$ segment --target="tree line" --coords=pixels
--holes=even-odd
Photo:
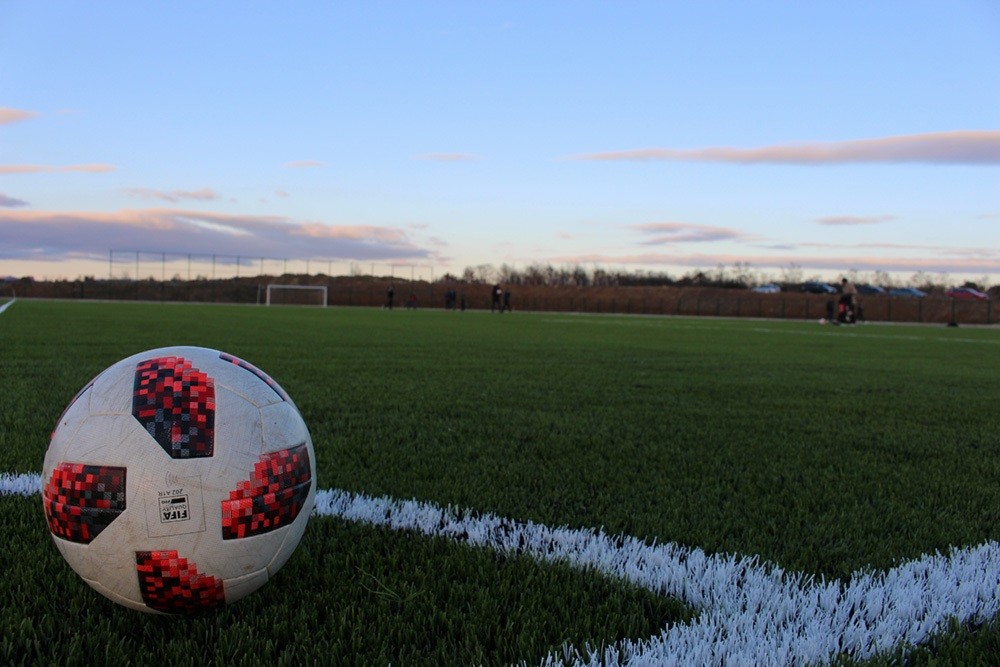
[[[777,284],[784,289],[795,289],[806,281],[827,281],[818,274],[806,274],[802,267],[793,264],[771,273],[760,271],[747,262],[739,262],[729,266],[719,265],[713,270],[695,269],[677,277],[662,271],[609,269],[593,266],[589,268],[579,264],[561,267],[538,263],[519,268],[505,263],[498,266],[487,264],[466,267],[460,275],[446,274],[439,280],[446,283],[485,284],[499,283],[514,286],[603,287],[634,286],[688,286],[745,289],[769,283]],[[870,284],[885,288],[894,287],[914,287],[929,293],[946,290],[957,283],[946,273],[931,274],[923,271],[916,272],[907,279],[894,277],[885,271],[862,272],[855,269],[846,269],[841,275],[856,284]],[[976,281],[962,281],[958,285],[986,291],[989,287],[988,275]]]

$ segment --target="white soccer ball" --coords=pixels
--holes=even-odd
[[[74,571],[101,594],[126,607],[150,613],[191,613],[235,602],[263,585],[288,560],[303,534],[315,500],[315,456],[308,430],[292,400],[271,378],[252,365],[226,353],[198,347],[169,347],[136,354],[111,366],[84,387],[64,411],[52,435],[42,471],[44,512],[55,544]]]

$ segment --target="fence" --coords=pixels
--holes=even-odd
[[[406,262],[386,263],[347,261],[328,259],[296,259],[219,254],[177,253],[128,250],[110,250],[108,257],[108,280],[176,282],[199,280],[237,279],[260,276],[299,275],[333,276],[337,275],[358,276],[383,276],[392,279],[420,280],[434,283],[434,266]]]
[[[42,298],[90,299],[253,304],[265,303],[267,283],[327,285],[329,306],[383,307],[389,284],[395,285],[395,306],[403,308],[412,296],[418,308],[444,309],[447,290],[455,290],[457,298],[455,308],[460,309],[463,295],[468,310],[490,310],[489,285],[475,283],[415,281],[367,276],[331,276],[279,275],[219,279],[167,280],[97,280],[21,283],[16,284],[18,296]],[[758,294],[745,290],[691,287],[575,287],[511,286],[513,310],[517,311],[570,312],[604,314],[661,315],[715,317],[748,317],[769,319],[818,320],[827,316],[828,296],[797,293]],[[978,324],[997,324],[1000,318],[993,301],[960,301],[934,295],[923,298],[872,296],[863,297],[864,321]]]

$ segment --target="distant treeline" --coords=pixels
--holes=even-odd
[[[487,264],[466,267],[459,276],[447,272],[430,284],[502,285],[532,287],[690,287],[744,289],[771,283],[776,284],[785,292],[796,291],[806,281],[827,281],[835,285],[845,276],[857,285],[872,284],[883,288],[898,287],[915,287],[929,294],[941,293],[954,286],[970,287],[1000,295],[1000,285],[991,288],[987,275],[976,281],[958,281],[943,273],[917,272],[907,279],[896,278],[884,271],[863,272],[850,269],[832,279],[815,274],[806,275],[801,267],[794,265],[769,273],[755,269],[748,263],[739,262],[730,266],[720,265],[709,271],[697,269],[676,277],[664,271],[611,269],[578,265],[560,267],[538,263],[519,268],[505,263],[498,266]],[[186,281],[179,276],[160,281],[152,277],[138,281],[129,279],[102,279],[91,276],[70,280],[36,281],[30,277],[2,279],[2,284],[21,293],[31,284],[35,293],[47,291],[39,288],[44,284],[57,285],[75,284],[79,292],[85,292],[87,284],[120,285],[143,283],[175,285],[242,284],[255,286],[269,282],[285,282],[297,284],[333,284],[343,281],[389,281],[402,284],[412,282],[429,283],[423,279],[412,281],[400,276],[377,276],[353,273],[349,276],[328,276],[322,273],[309,275],[299,274],[248,276],[226,279],[201,276]],[[5,294],[0,285],[0,297]]]
[[[749,263],[737,263],[731,266],[720,265],[713,271],[693,270],[677,278],[667,273],[640,269],[630,271],[606,269],[595,266],[589,269],[581,265],[558,267],[547,264],[533,264],[521,269],[504,263],[498,267],[488,264],[465,268],[461,275],[445,274],[439,281],[448,283],[483,284],[498,283],[519,286],[575,287],[617,287],[650,286],[703,287],[733,289],[745,289],[769,283],[777,284],[787,291],[794,291],[803,283],[809,281],[825,281],[819,274],[806,276],[802,268],[796,265],[782,268],[774,275],[754,269]],[[836,283],[842,277],[846,277],[856,284],[870,284],[885,288],[894,287],[914,287],[929,293],[942,292],[953,286],[971,287],[985,292],[989,287],[989,279],[986,275],[977,281],[957,282],[944,273],[915,272],[909,279],[894,278],[884,271],[862,272],[848,268],[842,275],[829,282]]]

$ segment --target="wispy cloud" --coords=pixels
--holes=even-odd
[[[104,173],[113,171],[117,168],[114,165],[99,163],[58,166],[31,164],[0,165],[0,174],[56,173],[74,172],[95,173]]]
[[[626,227],[652,237],[640,243],[642,245],[660,245],[674,243],[699,243],[742,239],[746,240],[750,238],[746,233],[734,229],[721,227],[675,222],[663,222],[632,225]]]
[[[452,153],[445,152],[441,153],[429,153],[419,154],[413,157],[418,160],[442,162],[467,162],[478,161],[480,158],[476,155],[464,153]]]
[[[996,164],[1000,164],[1000,130],[968,130],[845,141],[774,145],[754,148],[712,147],[689,149],[665,148],[650,148],[594,153],[576,156],[571,159],[597,161],[682,161],[751,164],[759,163],[813,165],[851,163]]]
[[[820,218],[816,220],[817,224],[829,226],[844,226],[867,225],[873,225],[891,221],[896,219],[896,216],[888,215],[882,215],[880,216],[837,216]]]
[[[413,243],[402,229],[391,227],[336,225],[305,223],[278,216],[234,215],[175,209],[122,210],[112,213],[100,213],[69,211],[5,211],[0,208],[0,258],[17,259],[59,260],[71,257],[106,257],[110,249],[154,250],[159,252],[258,257],[311,258],[361,260],[424,259],[431,255],[430,251]]]
[[[0,107],[0,125],[5,125],[28,120],[37,116],[37,112],[33,112],[10,108],[4,107]]]
[[[0,207],[5,208],[14,208],[25,207],[29,205],[28,202],[7,196],[0,192]]]
[[[126,194],[149,200],[160,200],[175,203],[184,200],[209,201],[220,199],[220,195],[210,188],[204,188],[197,190],[188,191],[180,190],[167,191],[145,188],[127,188],[123,190]]]
[[[346,239],[370,242],[388,243],[393,244],[405,243],[407,239],[406,233],[401,229],[396,228],[361,225],[356,226],[330,225],[315,223],[298,225],[288,233],[293,235],[310,237],[316,239]]]
[[[299,169],[319,168],[325,166],[324,162],[313,160],[298,160],[296,161],[289,162],[284,165],[286,168]]]

